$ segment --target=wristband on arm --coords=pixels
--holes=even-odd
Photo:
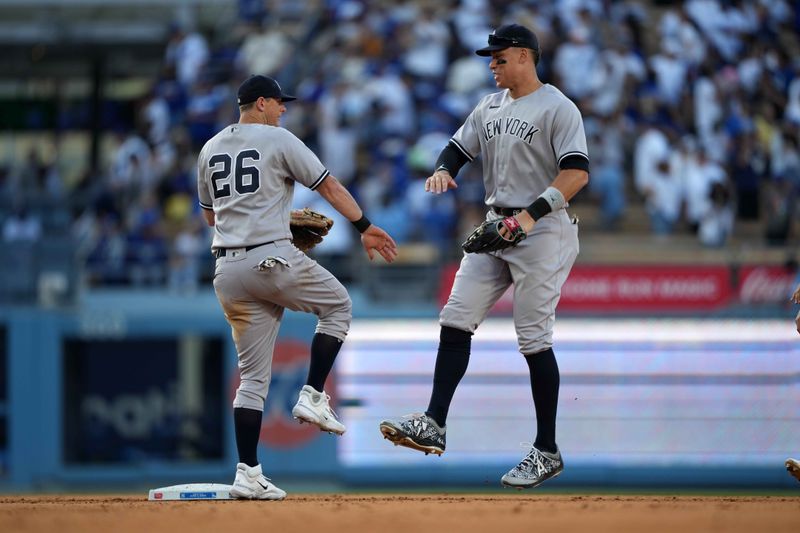
[[[553,211],[559,210],[565,206],[566,201],[562,193],[557,189],[551,186],[546,189],[526,210],[535,222],[544,216]]]
[[[358,220],[351,222],[358,231],[363,234],[369,227],[371,223],[367,217],[362,213],[362,217]]]

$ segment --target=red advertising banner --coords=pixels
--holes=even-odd
[[[736,294],[740,302],[750,304],[787,304],[798,280],[795,271],[779,266],[743,266],[740,271]]]
[[[730,302],[732,295],[729,267],[725,266],[601,266],[579,265],[574,267],[562,290],[559,308],[574,310],[614,310],[618,311],[637,310],[707,310],[724,306]]]
[[[730,269],[726,266],[609,266],[575,265],[563,288],[559,306],[559,310],[590,311],[606,311],[709,310],[727,305],[732,300]],[[451,288],[457,266],[445,270],[439,301],[444,304]],[[510,313],[513,308],[513,293],[511,289],[502,296],[493,309],[495,313]]]

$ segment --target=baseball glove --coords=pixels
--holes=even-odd
[[[486,253],[501,250],[515,246],[528,236],[515,218],[512,216],[502,219],[490,221],[485,221],[474,230],[467,238],[462,245],[465,252],[470,253]],[[506,236],[500,235],[500,230],[503,226],[507,229]]]
[[[306,207],[302,209],[292,210],[290,214],[290,228],[294,245],[303,252],[307,252],[319,244],[328,233],[334,222],[333,220]]]

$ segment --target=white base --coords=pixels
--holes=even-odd
[[[192,484],[187,484],[164,487],[150,490],[148,500],[153,501],[172,501],[177,500],[181,501],[198,500],[228,500],[233,499],[230,495],[231,485],[210,483],[194,483]]]

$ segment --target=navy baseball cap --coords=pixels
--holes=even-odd
[[[277,81],[269,77],[261,75],[253,75],[244,81],[240,86],[238,90],[238,105],[244,105],[256,101],[259,97],[280,99],[278,100],[285,102],[296,100],[296,97],[284,93]]]
[[[509,24],[498,27],[489,35],[488,40],[489,45],[474,52],[480,56],[491,56],[492,52],[502,50],[511,47],[527,48],[539,52],[539,47],[538,40],[535,34],[527,28],[518,24]]]

